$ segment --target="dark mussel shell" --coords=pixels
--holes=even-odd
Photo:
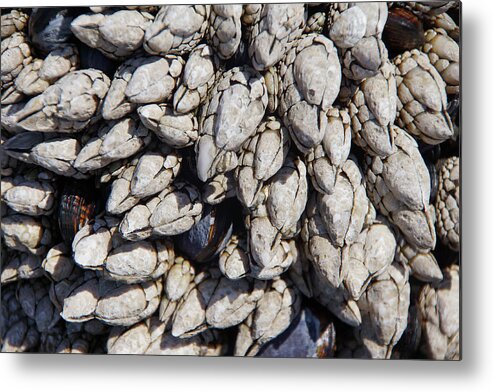
[[[68,180],[64,185],[60,200],[58,212],[58,220],[61,236],[66,243],[71,245],[76,233],[85,225],[94,219],[97,208],[97,197],[96,190],[90,181],[72,181]]]
[[[435,165],[431,163],[427,163],[427,167],[430,175],[430,204],[434,204],[438,191],[438,175],[437,170]]]
[[[28,34],[31,42],[35,48],[42,54],[47,54],[51,51],[59,48],[68,43],[75,41],[74,36],[70,28],[72,20],[85,11],[83,8],[71,7],[73,8],[34,8],[29,20],[28,29]]]
[[[233,229],[233,219],[232,214],[242,209],[235,211],[232,207],[233,203],[228,200],[217,206],[213,206],[205,204],[201,220],[188,231],[177,236],[176,245],[183,255],[193,262],[203,263],[211,260],[221,252],[225,247],[231,236]]]
[[[451,98],[450,97],[447,107],[447,111],[454,126],[459,126],[460,122],[460,98],[458,93]]]
[[[81,42],[77,44],[79,52],[80,58],[80,69],[89,69],[91,68],[100,70],[105,73],[108,77],[112,78],[118,67],[119,63],[108,58],[103,53],[96,49],[90,47],[86,45]]]
[[[420,358],[419,348],[421,339],[421,333],[422,325],[418,305],[419,294],[422,286],[422,283],[415,280],[416,279],[411,279],[411,304],[409,308],[407,320],[407,326],[393,351],[393,357],[397,357],[401,359],[416,359]]]
[[[262,347],[257,355],[260,357],[285,358],[298,358],[305,357],[326,358],[333,357],[335,352],[336,332],[334,324],[325,317],[320,317],[320,315],[306,306],[295,319],[286,331]]]
[[[394,56],[405,51],[420,47],[424,44],[425,39],[423,25],[419,18],[410,11],[404,8],[398,7],[389,9],[387,21],[383,31],[383,35],[382,38],[387,48]]]
[[[245,64],[248,64],[250,61],[248,53],[248,44],[246,44],[244,40],[242,34],[242,38],[235,54],[228,60],[227,60],[225,69],[228,70],[238,66],[241,66]]]
[[[427,167],[429,173],[430,179],[430,198],[429,202],[433,204],[435,200],[438,190],[438,175],[436,165],[442,154],[442,145],[429,145],[423,142],[418,141],[418,147],[421,155]]]

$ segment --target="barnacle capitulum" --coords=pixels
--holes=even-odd
[[[417,358],[460,359],[459,297],[460,277],[460,3],[455,1],[432,2],[352,2],[332,3],[155,5],[34,8],[8,8],[1,18],[1,122],[0,149],[1,285],[0,349],[11,352],[33,352],[290,357]]]

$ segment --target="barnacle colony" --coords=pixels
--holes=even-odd
[[[186,5],[33,9],[6,9],[1,18],[1,186],[2,286],[0,340],[2,351],[81,352],[149,354],[460,359],[459,323],[460,251],[459,62],[460,4],[444,2]]]

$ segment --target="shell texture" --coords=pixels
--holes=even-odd
[[[436,68],[431,64],[427,55],[416,49],[401,54],[392,60],[395,65],[398,97],[397,106],[398,115],[395,123],[428,144],[437,144],[452,137],[453,131],[450,118],[446,110],[447,104],[446,85]]]
[[[254,68],[261,71],[275,65],[279,62],[296,39],[300,37],[303,31],[306,19],[304,7],[300,4],[266,4],[261,6],[253,19],[250,36],[250,42],[248,51]]]
[[[141,12],[137,10],[121,10],[107,15],[99,13],[80,15],[71,22],[71,30],[78,39],[90,47],[100,50],[103,54],[112,59],[123,59],[131,55],[143,45],[146,29],[150,26],[153,21],[153,16],[145,12]]]
[[[444,277],[443,281],[437,284],[427,285],[423,287],[419,297],[418,307],[422,322],[423,343],[422,350],[428,353],[429,357],[435,359],[459,359],[459,331],[460,309],[459,310],[460,267],[455,264],[444,270]]]
[[[278,111],[292,138],[300,151],[306,152],[321,142],[328,127],[327,111],[336,99],[341,84],[341,69],[336,50],[332,42],[324,36],[319,34],[309,34],[297,40],[293,46],[286,54],[280,65],[279,76],[281,81],[279,107]]]
[[[190,52],[204,36],[208,25],[208,20],[210,12],[210,5],[165,5],[160,8],[153,21],[145,30],[144,43],[144,49],[149,53],[154,55],[177,54],[182,55]]]
[[[441,241],[453,250],[458,251],[460,247],[460,180],[460,157],[452,157],[440,163],[440,167],[438,183],[438,192],[435,204],[435,208],[437,216],[437,233]]]
[[[461,154],[460,7],[459,2],[344,2],[336,3],[157,5],[30,8],[7,8],[1,15],[0,184],[1,287],[0,348],[2,352],[345,358],[460,359],[460,158]]]

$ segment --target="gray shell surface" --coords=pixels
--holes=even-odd
[[[334,3],[154,5],[35,8],[8,8],[1,15],[0,218],[1,255],[0,350],[4,352],[88,353],[217,356],[460,359],[460,169],[461,149],[460,2],[336,2]]]

